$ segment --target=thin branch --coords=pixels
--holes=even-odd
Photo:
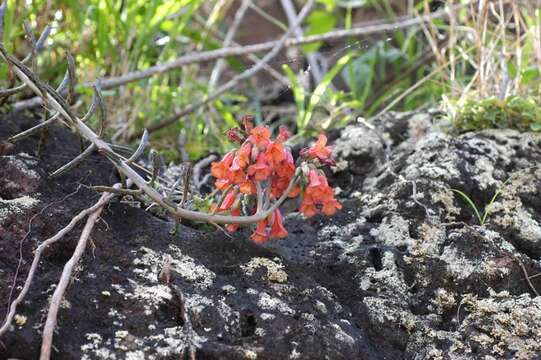
[[[43,332],[40,356],[40,360],[48,360],[51,356],[51,350],[54,331],[57,321],[57,317],[61,302],[73,272],[73,269],[77,264],[81,258],[86,247],[91,232],[104,207],[111,198],[116,195],[109,193],[104,193],[101,197],[97,204],[100,204],[90,214],[80,236],[79,240],[72,256],[65,265],[59,281],[51,299],[48,313]],[[120,188],[120,184],[116,184],[114,188]]]
[[[179,119],[188,114],[207,104],[233,88],[242,81],[252,76],[259,71],[281,51],[294,29],[294,27],[291,27],[274,46],[271,51],[262,58],[255,66],[236,76],[225,84],[218,88],[216,91],[209,95],[203,100],[193,104],[179,111],[169,118],[156,124],[149,126],[148,131],[150,133],[168,126],[178,121]],[[301,11],[296,21],[296,27],[300,24],[308,14],[313,6],[315,1],[313,0],[308,0]],[[127,138],[131,140],[133,136],[138,137],[141,135],[138,133]]]
[[[516,261],[521,269],[528,284],[530,288],[537,298],[538,297],[541,295],[539,293],[533,285],[530,279],[530,277],[524,265],[521,260],[517,257],[514,257]]]
[[[247,46],[226,48],[190,54],[181,57],[166,63],[153,66],[143,70],[137,71],[118,77],[106,79],[102,80],[102,89],[109,89],[124,85],[131,82],[140,80],[194,63],[210,61],[220,58],[232,56],[237,56],[252,53],[268,51],[274,48],[280,40],[276,40]],[[408,16],[399,18],[395,21],[391,22],[387,21],[380,21],[366,24],[356,28],[350,29],[338,29],[327,33],[307,36],[295,39],[287,39],[283,45],[286,47],[298,46],[321,41],[329,41],[341,39],[347,37],[366,35],[383,32],[394,31],[409,27],[418,25],[423,22],[430,21],[435,19],[449,16],[448,10],[440,10],[428,15],[424,15],[417,17]],[[455,10],[463,5],[458,5],[449,10]]]
[[[271,76],[284,85],[287,86],[289,85],[289,80],[278,71],[271,66],[266,64],[263,69]],[[256,65],[260,61],[259,57],[251,53],[243,54],[244,57]],[[217,39],[223,41],[225,35],[219,33],[215,28],[209,29],[210,34],[214,36]],[[200,16],[194,15],[194,22],[198,23],[199,25],[204,26],[204,23]],[[234,47],[240,47],[243,46],[234,41],[231,41],[231,45]]]
[[[289,85],[289,80],[278,71],[271,66],[266,64],[263,69],[271,76],[284,85],[287,86]],[[252,53],[249,53],[241,55],[254,64],[256,64],[260,61],[259,57]],[[215,28],[209,29],[210,34],[214,36],[219,41],[224,39],[224,34],[219,33]],[[198,15],[194,15],[194,22],[198,23],[199,25],[204,26],[203,20]],[[234,41],[231,41],[231,47],[241,47],[243,46]]]
[[[25,89],[27,85],[23,84],[13,88],[5,89],[0,90],[0,98],[8,97],[18,93]]]
[[[204,158],[199,161],[193,166],[192,175],[193,179],[192,182],[199,191],[201,187],[204,182],[201,178],[202,167],[203,168],[209,166],[212,162],[217,160],[217,156],[213,154],[212,154]]]

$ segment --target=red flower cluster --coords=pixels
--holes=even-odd
[[[226,132],[229,139],[240,144],[239,149],[227,153],[221,161],[212,163],[211,168],[212,175],[216,178],[215,186],[222,194],[219,202],[212,205],[212,212],[227,213],[233,216],[241,216],[242,210],[241,199],[260,199],[259,207],[265,206],[272,200],[276,200],[283,196],[292,181],[297,181],[296,167],[291,151],[283,144],[291,135],[285,127],[280,127],[279,135],[272,141],[270,129],[264,126],[254,127],[250,116],[244,116],[243,121],[243,129],[236,128]],[[318,140],[314,146],[301,152],[302,157],[308,164],[304,175],[303,198],[300,210],[307,217],[312,216],[319,212],[319,206],[324,214],[331,215],[341,208],[340,204],[334,197],[333,189],[328,185],[325,175],[317,170],[318,165],[332,163],[331,156],[331,150],[326,144],[327,140],[324,135],[320,135]],[[262,243],[271,238],[283,238],[288,234],[283,225],[282,215],[279,209],[275,209],[267,218],[260,221],[251,237],[254,242]],[[301,186],[295,184],[286,196],[292,198],[297,197],[301,192]],[[229,231],[234,231],[238,228],[238,224],[230,224],[226,226]],[[257,207],[253,205],[253,213],[257,213]],[[258,186],[260,190],[258,195]]]

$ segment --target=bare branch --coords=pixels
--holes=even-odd
[[[68,51],[67,56],[68,70],[67,68],[68,82],[67,93],[66,100],[69,105],[74,98],[76,94],[75,93],[75,88],[77,81],[76,73],[75,68],[75,61],[71,53],[69,52]]]
[[[144,150],[148,144],[149,140],[149,135],[147,130],[145,129],[138,147],[134,153],[132,154],[130,158],[126,160],[127,165],[128,164],[132,163],[135,161],[142,155]]]
[[[101,83],[98,79],[93,86],[95,92],[99,113],[98,113],[100,124],[100,128],[98,132],[98,136],[101,136],[106,123],[106,107],[101,91]]]
[[[212,154],[204,158],[199,161],[193,166],[192,177],[193,177],[192,182],[197,189],[199,189],[202,185],[201,174],[202,168],[203,168],[210,165],[213,161],[217,160],[217,156],[213,154]]]
[[[8,97],[18,93],[26,88],[26,84],[23,84],[16,87],[8,89],[2,90],[0,90],[0,98]]]
[[[188,54],[166,63],[153,66],[146,69],[137,71],[118,77],[106,79],[102,80],[102,89],[108,89],[124,85],[128,83],[140,80],[194,63],[210,61],[224,57],[235,56],[267,51],[271,50],[280,40],[238,47],[225,48],[209,51]],[[405,16],[407,17],[400,17],[391,22],[387,21],[380,21],[368,23],[352,29],[338,29],[327,33],[307,36],[295,39],[289,39],[284,43],[284,47],[289,47],[298,46],[321,41],[330,41],[344,38],[398,30],[409,27],[419,25],[420,23],[448,16],[448,12],[446,9],[437,11],[428,15],[424,15],[417,17]],[[456,5],[449,10],[455,10],[460,6]]]
[[[17,306],[21,303],[28,292],[39,264],[42,253],[53,244],[61,239],[79,223],[83,219],[90,214],[94,212],[99,208],[106,204],[114,195],[112,194],[105,194],[108,196],[102,198],[95,204],[93,206],[82,211],[78,214],[63,228],[53,236],[41,243],[35,251],[33,260],[22,290],[11,304],[9,308],[9,311],[0,329],[0,337],[6,333],[9,329],[14,316],[16,312]]]
[[[48,360],[51,356],[52,341],[57,320],[57,316],[60,306],[74,269],[81,258],[87,245],[90,234],[105,205],[115,195],[111,193],[104,193],[101,197],[97,204],[99,204],[90,214],[80,236],[79,240],[72,256],[65,265],[59,281],[52,297],[43,332],[40,356],[40,360]],[[119,183],[114,186],[119,189]]]
[[[36,42],[30,25],[25,22],[25,30],[30,40],[32,48],[32,52],[25,57],[22,61],[23,64],[25,64],[29,61],[35,59],[36,55],[40,53],[44,49],[45,43],[51,31],[51,26],[47,25]]]
[[[35,93],[43,95],[51,108],[59,113],[65,119],[67,124],[80,134],[84,138],[96,147],[97,151],[109,159],[117,168],[122,177],[129,179],[153,201],[162,207],[174,217],[183,218],[194,221],[199,221],[220,224],[252,224],[264,219],[284,201],[298,180],[298,173],[294,176],[284,194],[267,210],[248,216],[214,215],[180,208],[165,199],[158,191],[153,188],[128,164],[117,154],[113,151],[109,144],[96,135],[93,130],[80,120],[61,96],[52,88],[43,82],[27,67],[18,60],[6,52],[5,48],[0,43],[0,56],[13,67],[13,71],[18,78],[29,86]]]
[[[323,73],[317,58],[317,54],[314,52],[310,52],[305,55],[311,70],[312,75],[316,84],[319,84],[323,78]],[[289,25],[292,26],[294,23],[297,14],[292,0],[280,0],[283,9],[286,14]],[[294,33],[297,38],[303,37],[303,32],[301,26],[296,26],[294,29]]]

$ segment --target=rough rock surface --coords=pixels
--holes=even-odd
[[[435,128],[436,112],[389,114],[373,121],[373,130],[362,124],[349,125],[335,140],[336,169],[332,177],[345,208],[332,219],[316,217],[307,220],[292,212],[285,217],[290,236],[258,247],[248,240],[249,231],[229,239],[218,231],[211,233],[182,225],[176,236],[169,233],[173,225],[125,202],[115,202],[106,209],[64,300],[54,341],[56,359],[173,359],[194,349],[197,359],[531,359],[541,357],[541,297],[535,295],[541,285],[541,227],[540,135],[498,130],[452,136]],[[45,176],[78,150],[78,140],[65,131],[54,129],[40,161],[32,155],[38,139],[27,139],[14,147],[0,146],[0,314],[4,314],[22,247],[23,260],[14,292],[21,286],[36,246],[66,224],[75,213],[96,201],[97,195],[77,184],[110,184],[116,181],[112,171],[98,154],[64,177],[51,181]],[[63,267],[75,246],[76,230],[45,254],[37,277],[11,331],[0,340],[0,358],[36,359],[48,299]],[[452,189],[462,190],[483,211],[496,191],[500,191],[482,226],[472,210]],[[3,118],[0,122],[0,140],[31,125],[28,119]],[[170,284],[158,281],[165,263],[170,263]],[[25,239],[29,221],[33,216],[31,231]]]

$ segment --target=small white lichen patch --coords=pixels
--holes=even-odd
[[[412,239],[410,238],[408,230],[409,228],[409,224],[407,220],[400,216],[391,215],[391,217],[380,224],[381,225],[377,228],[377,232],[371,233],[378,239],[382,242],[389,245],[399,246],[404,245],[408,246],[412,244]]]
[[[136,274],[152,282],[156,281],[164,263],[170,255],[170,265],[173,272],[181,277],[188,282],[192,283],[197,287],[201,289],[207,289],[212,285],[216,276],[214,273],[204,266],[196,263],[194,259],[186,255],[175,245],[169,245],[170,254],[159,253],[147,247],[141,247],[137,253],[143,255],[132,262],[136,265],[144,265],[144,268],[138,268],[133,270]]]
[[[446,269],[452,276],[458,280],[462,280],[467,278],[474,272],[476,268],[476,264],[459,254],[456,248],[452,247],[446,247],[443,252],[439,258],[447,264]]]
[[[15,324],[20,327],[24,326],[25,325],[27,321],[27,317],[23,315],[17,314],[14,317]]]
[[[162,334],[151,336],[148,339],[158,344],[154,350],[161,358],[180,354],[189,344],[198,349],[203,343],[207,341],[207,338],[198,335],[197,333],[193,332],[188,336],[183,330],[183,328],[179,326],[180,327],[165,328]]]
[[[266,279],[272,282],[283,283],[287,282],[288,277],[287,273],[283,269],[283,265],[279,259],[271,260],[267,258],[256,257],[251,259],[247,264],[241,265],[241,268],[247,275],[252,276],[257,269],[262,268],[266,268]]]
[[[38,165],[38,161],[34,158],[28,154],[24,153],[20,153],[16,155],[8,155],[3,157],[7,159],[7,163],[15,168],[25,175],[25,176],[34,180],[38,180],[40,178],[38,173],[34,170],[29,167],[34,167]]]
[[[5,200],[0,197],[0,221],[5,218],[15,215],[23,214],[25,210],[31,209],[40,202],[39,200],[25,195],[25,196],[20,197],[13,199]]]
[[[81,359],[84,360],[98,359],[109,360],[113,360],[118,359],[114,353],[114,352],[106,347],[102,347],[102,345],[111,345],[111,340],[107,341],[105,344],[101,335],[96,333],[90,333],[85,336],[89,342],[81,346],[81,352],[83,353]]]
[[[277,298],[271,297],[267,292],[261,293],[257,304],[262,309],[268,311],[277,311],[283,314],[287,315],[291,315],[296,314],[294,310],[290,308],[288,304]]]

